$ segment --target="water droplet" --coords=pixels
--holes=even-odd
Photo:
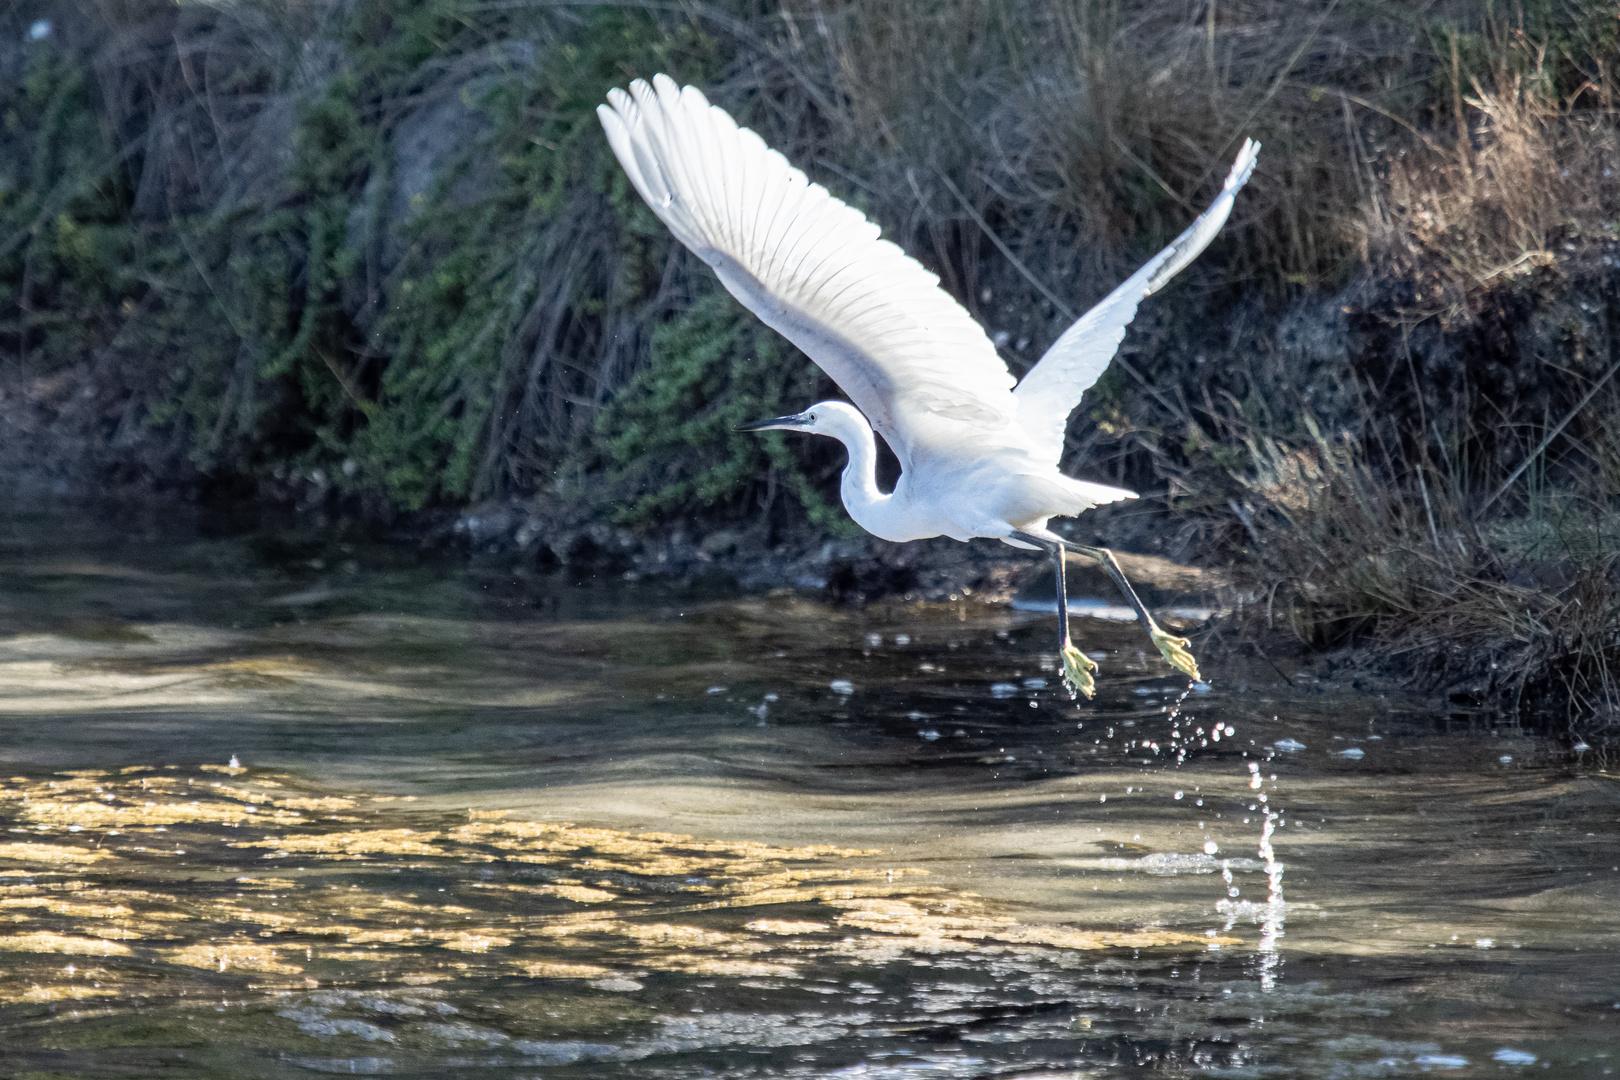
[[[1174,792],[1173,798],[1176,800],[1182,800],[1184,796],[1184,792],[1179,790]]]
[[[991,696],[997,699],[1003,699],[1008,698],[1017,694],[1019,689],[1017,685],[1012,683],[1001,682],[993,684],[990,688]]]
[[[1293,753],[1307,748],[1305,744],[1292,738],[1284,738],[1274,743],[1275,748],[1281,751],[1289,753]]]
[[[1218,853],[1219,849],[1217,843],[1213,840],[1207,840],[1202,847],[1206,855],[1214,855]]]
[[[909,634],[897,634],[894,639],[895,644],[899,646],[906,646],[910,644],[912,639]]]
[[[918,736],[927,741],[934,741],[940,738],[940,734],[938,730],[934,729],[919,729]]]
[[[839,694],[846,695],[851,695],[854,691],[854,683],[850,680],[841,678],[832,680],[829,684],[830,689]]]
[[[712,695],[720,694],[726,692],[728,688],[722,685],[709,686],[706,691],[707,694]]]
[[[1498,759],[1501,764],[1510,764],[1513,760],[1512,755],[1501,755]]]
[[[1337,752],[1338,755],[1353,760],[1360,760],[1365,756],[1365,752],[1361,748],[1353,747]]]

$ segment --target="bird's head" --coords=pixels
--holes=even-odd
[[[862,427],[868,426],[863,415],[849,403],[833,400],[819,403],[798,414],[743,424],[737,430],[742,431],[789,430],[830,435],[838,438],[849,429],[852,422]]]

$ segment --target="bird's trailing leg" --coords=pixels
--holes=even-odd
[[[1097,561],[1125,596],[1144,623],[1155,646],[1170,665],[1194,680],[1201,680],[1197,662],[1189,650],[1190,642],[1187,638],[1174,636],[1164,631],[1149,614],[1121,569],[1113,553],[1105,548],[1076,546],[1076,551]]]
[[[1046,548],[1052,553],[1056,574],[1056,589],[1060,655],[1064,682],[1071,690],[1091,699],[1095,694],[1095,680],[1093,674],[1099,666],[1072,644],[1067,608],[1064,546],[1058,541],[1051,541],[1020,532],[1014,532],[1013,537]]]
[[[1071,689],[1090,699],[1095,696],[1095,681],[1093,675],[1098,665],[1073,645],[1070,635],[1066,593],[1065,553],[1061,544],[1053,549],[1056,578],[1057,612],[1060,630],[1060,653],[1064,681]]]

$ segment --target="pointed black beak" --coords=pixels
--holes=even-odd
[[[805,425],[807,421],[804,414],[797,414],[748,423],[739,426],[736,430],[740,432],[747,432],[777,429],[797,429]]]

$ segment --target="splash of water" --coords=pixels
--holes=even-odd
[[[1263,993],[1275,988],[1281,957],[1277,941],[1285,935],[1284,926],[1286,911],[1283,890],[1284,864],[1278,861],[1271,841],[1279,816],[1276,810],[1267,805],[1257,854],[1263,860],[1268,879],[1268,893],[1261,921],[1261,935],[1258,947],[1260,958],[1260,982]]]
[[[1257,852],[1267,876],[1267,897],[1263,903],[1239,900],[1240,891],[1233,876],[1234,859],[1222,859],[1221,870],[1228,897],[1216,905],[1226,916],[1225,932],[1231,932],[1239,918],[1247,917],[1260,926],[1260,937],[1256,948],[1260,989],[1265,994],[1276,989],[1282,961],[1279,942],[1285,935],[1286,907],[1283,885],[1285,864],[1277,858],[1272,839],[1282,817],[1281,811],[1270,805],[1267,794],[1258,795],[1258,807],[1264,813]],[[1257,763],[1249,762],[1249,789],[1258,790],[1267,782]]]

